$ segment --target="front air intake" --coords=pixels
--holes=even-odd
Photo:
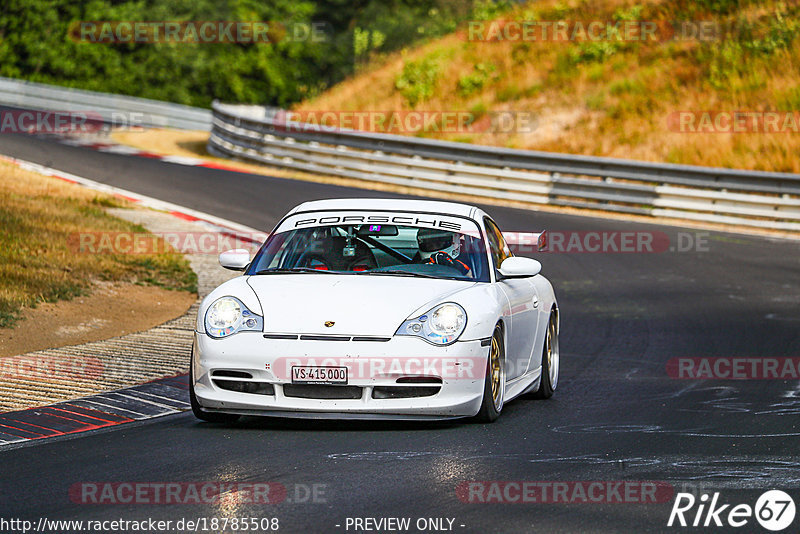
[[[259,395],[274,395],[275,393],[273,384],[261,382],[250,382],[234,380],[222,380],[213,378],[212,383],[220,389],[228,391]]]

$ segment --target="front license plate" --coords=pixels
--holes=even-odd
[[[291,371],[292,384],[348,384],[348,367],[327,366],[292,366]]]

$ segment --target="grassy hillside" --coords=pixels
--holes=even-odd
[[[689,133],[678,131],[673,120],[677,111],[800,111],[800,41],[796,40],[800,11],[796,2],[722,0],[629,2],[622,0],[542,0],[517,7],[503,16],[503,21],[653,21],[658,25],[657,39],[645,42],[628,40],[509,41],[481,42],[469,41],[467,25],[461,31],[395,55],[295,108],[300,111],[337,110],[467,110],[478,120],[499,110],[535,112],[538,126],[531,131],[515,133],[478,132],[416,133],[429,137],[509,147],[680,163],[793,172],[800,172],[800,133],[781,123],[780,133]],[[719,23],[722,33],[715,39],[666,39],[671,21],[702,21]]]

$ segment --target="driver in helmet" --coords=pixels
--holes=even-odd
[[[463,275],[467,275],[470,271],[469,265],[458,259],[461,249],[461,243],[460,236],[456,233],[438,229],[430,228],[420,228],[417,232],[417,241],[419,250],[418,263],[427,264],[435,264],[448,266],[456,269]]]

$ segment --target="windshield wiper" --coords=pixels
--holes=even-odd
[[[254,273],[255,275],[270,274],[294,274],[307,273],[338,274],[338,271],[329,271],[311,268],[312,267],[296,267],[294,268],[273,268],[261,270]]]
[[[367,271],[359,272],[359,274],[376,275],[395,275],[413,277],[439,279],[443,277],[433,275],[420,273],[401,270],[380,270],[378,271]]]

